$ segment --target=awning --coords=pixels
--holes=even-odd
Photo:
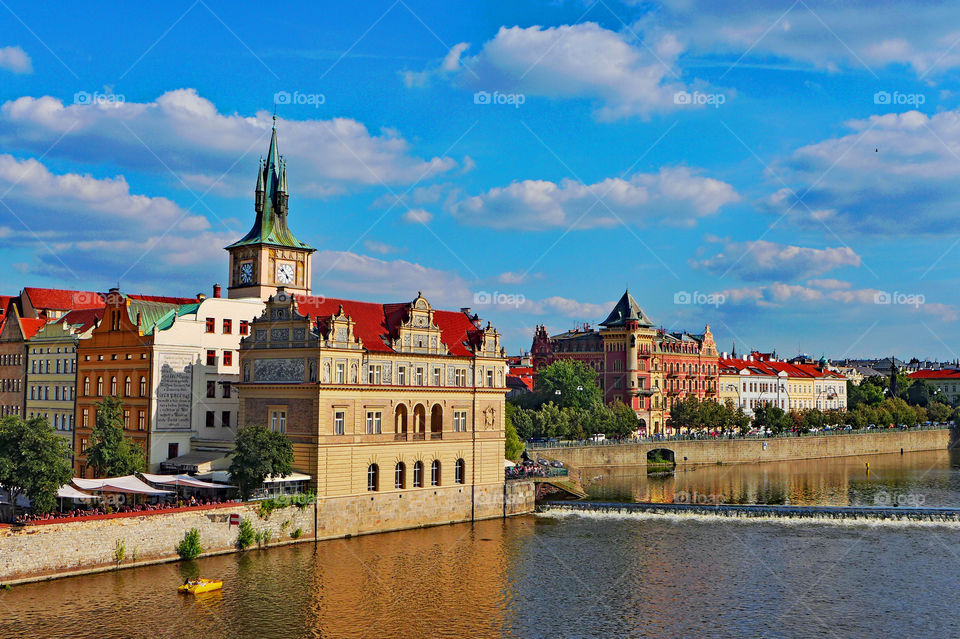
[[[172,494],[172,492],[153,488],[133,475],[120,477],[99,479],[91,479],[75,478],[71,481],[76,487],[86,490],[95,490],[99,492],[153,495]]]
[[[229,453],[224,451],[192,451],[182,455],[162,461],[160,465],[161,469],[179,473],[203,473],[219,469],[225,466]]]
[[[310,475],[294,472],[288,475],[278,476],[269,476],[264,480],[264,484],[286,482],[309,481],[313,478]]]
[[[78,490],[69,484],[65,484],[58,489],[57,494],[57,498],[90,500],[99,499],[99,496],[83,492]]]
[[[216,489],[232,488],[234,486],[203,481],[187,475],[161,475],[142,473],[140,474],[146,481],[151,483],[172,486],[182,486],[195,488]]]
[[[512,461],[508,459],[504,459],[504,468],[508,468],[516,466],[516,464]]]

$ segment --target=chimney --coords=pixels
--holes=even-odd
[[[222,289],[220,284],[214,284],[213,289],[213,297],[216,298],[220,298]]]

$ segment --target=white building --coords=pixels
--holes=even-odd
[[[151,373],[153,401],[152,430],[148,467],[154,472],[162,461],[175,460],[170,468],[176,468],[177,458],[187,466],[195,466],[204,458],[220,458],[231,449],[237,432],[238,394],[234,386],[240,377],[238,351],[241,338],[249,334],[250,322],[261,314],[266,306],[257,298],[231,299],[219,297],[215,288],[215,296],[195,303],[181,306],[158,321],[155,330]]]

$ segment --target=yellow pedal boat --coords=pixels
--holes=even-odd
[[[188,580],[177,588],[179,592],[188,592],[194,594],[198,594],[221,589],[223,584],[222,580],[215,580],[199,578]]]

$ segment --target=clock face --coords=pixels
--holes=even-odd
[[[279,283],[288,284],[294,282],[294,267],[290,264],[279,264],[277,267],[277,280]]]
[[[253,278],[253,262],[245,262],[240,265],[240,279],[241,283],[248,283],[252,282]]]

